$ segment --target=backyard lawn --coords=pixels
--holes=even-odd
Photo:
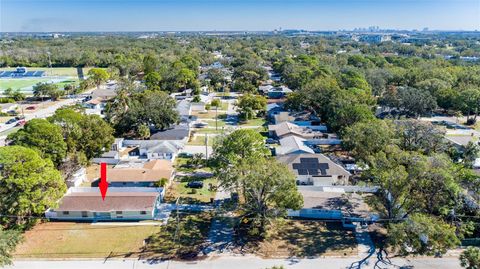
[[[326,223],[318,221],[300,220],[284,220],[272,225],[268,233],[267,238],[257,245],[254,249],[258,254],[267,257],[285,258],[294,256],[299,257],[339,256],[348,256],[357,255],[357,245],[354,233],[343,229],[340,224],[330,223]]]
[[[216,115],[217,115],[219,119],[224,118],[226,115],[226,113],[222,112],[215,113],[217,112],[211,110],[207,112],[193,112],[192,115],[195,116],[196,116],[201,119],[215,119]]]
[[[177,198],[181,197],[181,203],[210,203],[210,198],[215,198],[217,182],[217,178],[208,178],[204,179],[198,178],[176,178],[169,187],[166,194],[165,201],[175,202]],[[190,188],[186,186],[189,181],[203,181],[203,188],[197,189]]]
[[[137,256],[144,245],[144,240],[156,233],[160,230],[160,226],[148,225],[131,225],[124,223],[124,225],[92,225],[88,223],[54,222],[50,222],[37,225],[31,230],[25,233],[25,241],[17,247],[15,257],[20,258],[93,258],[120,257],[126,257]]]

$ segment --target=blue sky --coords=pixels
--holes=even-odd
[[[376,25],[382,28],[407,29],[421,29],[426,26],[431,29],[454,30],[480,30],[480,0],[175,0],[15,0],[0,0],[0,32],[19,31],[178,31],[201,30],[271,30],[281,27],[285,29],[329,30],[346,29]]]

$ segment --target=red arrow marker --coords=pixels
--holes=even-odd
[[[107,176],[107,168],[106,163],[101,163],[101,176],[99,184],[99,188],[102,196],[102,200],[105,200],[106,195],[108,187]]]

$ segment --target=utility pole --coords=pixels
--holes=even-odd
[[[216,106],[216,110],[215,123],[215,128],[217,132],[218,129],[218,106]]]
[[[49,66],[50,76],[54,75],[52,73],[51,55],[51,54],[48,50],[47,52],[49,64]]]
[[[205,153],[206,159],[208,162],[208,134],[205,134]]]

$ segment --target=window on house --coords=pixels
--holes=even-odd
[[[122,215],[124,213],[121,211],[116,211],[117,216],[118,215]]]
[[[141,211],[140,214],[142,215],[146,215],[148,213],[145,211]]]
[[[63,213],[62,211],[63,215],[69,215],[69,211],[63,211]]]
[[[83,218],[88,217],[88,215],[87,211],[82,211],[81,214]]]

